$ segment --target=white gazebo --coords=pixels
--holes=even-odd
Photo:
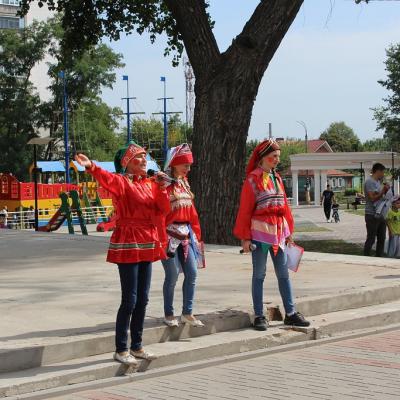
[[[309,153],[290,155],[291,164],[293,196],[292,205],[298,205],[298,171],[305,170],[313,171],[314,177],[314,203],[318,204],[321,194],[321,190],[325,189],[327,182],[327,171],[333,169],[350,169],[363,170],[366,178],[369,176],[373,164],[377,162],[382,163],[388,169],[392,168],[392,164],[396,168],[400,168],[400,158],[398,153],[394,152],[340,152],[336,153]],[[399,179],[396,179],[394,187],[395,193],[399,195]]]

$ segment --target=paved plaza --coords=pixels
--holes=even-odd
[[[288,399],[345,400],[349,399],[372,400],[395,400],[399,399],[400,377],[400,330],[387,333],[347,340],[305,349],[258,357],[242,361],[228,362],[222,365],[169,375],[97,390],[86,391],[54,398],[60,400],[154,400],[177,399],[187,400],[200,399],[226,400],[241,399],[266,399],[275,400]]]

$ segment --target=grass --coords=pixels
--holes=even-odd
[[[349,210],[345,210],[345,212],[356,215],[363,216],[365,215],[365,211],[364,209],[360,209],[354,210],[355,209],[351,209]]]
[[[363,255],[363,248],[359,245],[351,243],[346,242],[342,240],[302,240],[296,241],[296,245],[297,244],[305,249],[305,251],[327,253],[345,254],[352,255]]]
[[[316,232],[320,232],[329,231],[329,229],[315,225],[316,224],[300,224],[302,223],[295,225],[295,232],[298,233]]]

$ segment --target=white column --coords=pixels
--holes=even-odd
[[[319,205],[321,193],[320,188],[321,188],[320,183],[321,185],[320,178],[320,170],[314,170],[314,205]]]
[[[394,191],[395,195],[399,195],[400,193],[400,178],[396,179],[398,180],[394,180]]]
[[[323,192],[326,188],[327,184],[327,172],[325,171],[321,171],[321,189]]]
[[[298,196],[298,171],[292,171],[292,199],[293,197],[292,203],[294,206],[298,206],[299,205]]]

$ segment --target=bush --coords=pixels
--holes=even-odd
[[[351,188],[353,189],[346,189],[344,193],[345,196],[351,196],[356,195],[357,191],[358,190]]]

